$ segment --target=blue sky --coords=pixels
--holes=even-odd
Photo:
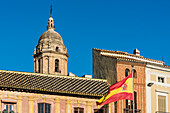
[[[86,74],[92,74],[92,48],[106,49],[115,51],[117,50],[132,53],[135,48],[139,49],[143,57],[160,60],[164,59],[166,65],[170,65],[170,2],[169,0],[59,0],[53,0],[53,16],[56,28],[55,30],[60,33],[70,56],[68,60],[68,72],[71,72],[79,76]],[[50,8],[51,0],[4,0],[0,4],[0,10],[1,14],[0,23],[0,47],[1,51],[0,58],[0,70],[9,70],[30,72],[34,72],[33,58],[32,56],[35,48],[38,43],[38,40],[42,33],[46,31],[47,22],[50,15]]]

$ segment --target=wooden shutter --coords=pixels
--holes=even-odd
[[[166,96],[162,96],[158,95],[158,111],[165,112],[166,112]]]

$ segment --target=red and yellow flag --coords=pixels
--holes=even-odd
[[[133,82],[132,73],[129,75],[124,79],[123,80],[116,83],[110,86],[109,89],[108,94],[107,94],[101,98],[101,99],[97,101],[97,105],[102,105],[106,104],[120,100],[125,99],[129,100],[133,100]]]

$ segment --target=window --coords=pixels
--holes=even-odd
[[[137,73],[135,69],[133,69],[133,77],[136,78],[137,78]]]
[[[125,72],[125,77],[126,77],[130,74],[130,70],[128,69],[126,69]]]
[[[38,73],[40,73],[40,59],[38,59]]]
[[[78,107],[74,108],[74,113],[84,113],[84,108],[81,108]]]
[[[166,112],[166,96],[164,96],[158,95],[158,111],[162,112]]]
[[[43,103],[39,103],[38,106],[38,113],[50,113],[51,109],[51,105],[49,104]]]
[[[14,105],[12,104],[4,104],[4,110],[3,111],[6,113],[15,112],[13,111]],[[7,112],[5,112],[5,111],[6,111]]]
[[[59,60],[57,58],[55,61],[55,72],[59,72]]]
[[[59,51],[59,47],[56,47],[56,51],[58,52]]]
[[[127,100],[125,101],[126,109],[133,109],[133,101],[131,100]],[[134,97],[135,105],[135,109],[137,109],[137,94],[134,90]]]
[[[94,109],[94,113],[104,113],[104,110],[102,109]]]
[[[166,82],[164,80],[164,77],[158,77],[158,82],[162,83]]]

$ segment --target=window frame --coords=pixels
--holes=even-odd
[[[6,109],[8,113],[11,113],[9,112],[14,111],[14,104],[8,103],[4,103],[4,111]],[[11,106],[13,108],[10,109]],[[7,106],[8,108],[6,108]]]
[[[157,91],[156,96],[157,100],[156,98],[157,104],[157,112],[159,110],[158,107],[158,98],[159,94],[161,96],[166,96],[166,112],[168,112],[168,100],[167,102],[168,98],[168,94],[165,92],[158,92]]]
[[[82,109],[83,110],[82,113],[84,113],[84,108],[80,107],[74,107],[74,113],[75,113],[75,109],[78,109],[77,113],[81,113],[80,109],[81,110]]]
[[[166,81],[165,82],[165,77],[159,76],[157,78],[157,82],[159,83],[165,83]],[[160,79],[161,81],[159,81],[159,77]],[[162,80],[163,78],[163,82],[162,82],[161,78]]]
[[[38,103],[38,113],[51,113],[51,104],[48,103]],[[42,109],[41,108],[39,108],[39,105],[41,105],[42,104],[43,106]],[[46,108],[46,104],[48,107]],[[49,107],[50,107],[50,111],[49,111]],[[39,109],[41,109],[40,112]],[[49,106],[48,105],[49,105]],[[47,109],[47,110],[46,110]]]

